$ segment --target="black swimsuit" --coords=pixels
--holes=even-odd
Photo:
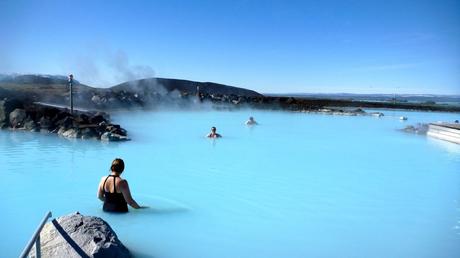
[[[116,178],[119,176],[110,175],[108,176],[107,176],[104,182],[103,187],[105,200],[104,201],[103,210],[107,212],[128,212],[128,207],[126,202],[122,193],[117,193],[116,190]],[[113,192],[109,192],[105,191],[105,184],[107,180],[109,177],[113,177],[114,190]]]

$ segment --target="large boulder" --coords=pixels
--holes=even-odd
[[[26,110],[17,108],[18,109],[13,110],[9,115],[9,119],[10,125],[14,128],[18,127],[22,127],[25,120],[27,116],[25,111]]]
[[[41,117],[38,123],[39,123],[41,129],[45,130],[47,131],[51,126],[52,128],[52,123],[50,119],[48,117],[42,116],[44,117]]]
[[[108,126],[107,124],[106,131],[107,131],[111,133],[123,136],[127,136],[127,131],[124,129],[120,127],[122,126],[115,124],[109,124]]]
[[[38,127],[34,120],[30,119],[31,118],[26,118],[24,121],[23,127],[25,130],[33,132],[38,131]]]
[[[89,122],[92,124],[98,124],[102,122],[106,122],[106,119],[102,116],[104,115],[98,114],[95,115],[91,117],[90,116]]]
[[[9,114],[10,113],[15,109],[18,108],[23,108],[23,104],[19,101],[18,100],[4,99],[5,100],[0,100],[0,123],[4,122],[8,122]]]
[[[82,140],[83,139],[88,139],[95,138],[97,139],[99,135],[98,134],[94,129],[90,128],[82,128],[80,132]]]
[[[71,129],[68,129],[64,131],[59,135],[62,135],[63,137],[72,138],[78,138],[80,135],[80,133],[78,129],[74,128],[69,128]],[[60,132],[59,130],[58,133]]]
[[[62,119],[55,122],[55,125],[58,127],[63,127],[67,129],[71,128],[74,124],[74,120],[72,116],[67,116]]]
[[[123,245],[107,222],[98,217],[90,216],[84,216],[78,213],[73,214],[60,217],[46,224],[43,229],[40,236],[41,240],[41,253],[42,257],[95,257],[116,257],[120,258],[127,257],[131,257],[129,250]],[[31,257],[35,257],[35,248],[32,248]]]

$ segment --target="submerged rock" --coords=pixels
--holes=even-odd
[[[60,217],[46,224],[41,233],[41,253],[42,257],[117,257],[122,258],[127,257],[131,257],[129,250],[123,245],[109,224],[99,217],[89,216],[84,216],[77,213]],[[35,247],[31,252],[31,256],[35,258]]]
[[[378,117],[382,117],[385,115],[383,113],[379,112],[371,112],[370,115],[373,116]]]
[[[404,116],[401,116],[399,119],[403,121],[408,120],[408,118]]]
[[[119,134],[108,132],[106,132],[101,135],[101,140],[104,141],[126,141],[131,140],[126,136],[124,136]]]
[[[428,124],[420,123],[416,124],[418,125],[409,125],[402,129],[401,130],[401,131],[409,133],[420,134],[426,134],[428,130]]]

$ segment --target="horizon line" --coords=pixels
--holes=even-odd
[[[260,92],[261,94],[268,95],[335,95],[387,95],[392,95],[390,96],[397,95],[422,95],[443,96],[456,96],[460,97],[460,93],[407,93],[383,93],[379,92],[375,93],[367,93],[345,92],[285,92],[281,93],[265,92]]]

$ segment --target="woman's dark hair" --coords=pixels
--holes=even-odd
[[[113,171],[118,173],[122,173],[124,169],[125,165],[124,166],[124,161],[122,159],[118,158],[117,158],[115,159],[114,159],[110,168],[112,172]]]

